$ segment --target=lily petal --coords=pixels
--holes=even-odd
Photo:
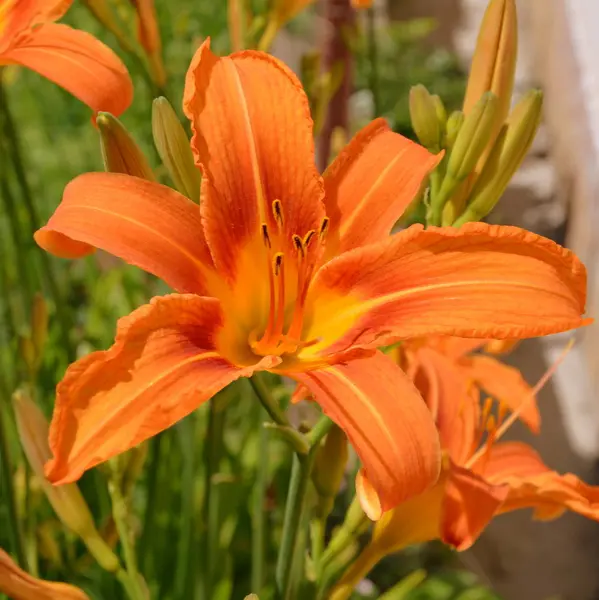
[[[465,550],[471,546],[501,507],[509,492],[509,487],[505,485],[492,485],[479,476],[468,470],[451,464],[445,488],[445,496],[443,500],[441,535],[443,541],[459,550]]]
[[[30,600],[34,598],[38,600],[89,600],[88,595],[80,589],[69,584],[42,580],[32,576],[21,569],[4,550],[0,549],[0,592],[15,600]]]
[[[50,445],[54,458],[46,464],[46,475],[52,483],[68,483],[80,477],[84,471],[134,446],[174,424],[237,378],[251,375],[257,369],[266,368],[281,361],[269,357],[248,368],[238,368],[220,356],[214,345],[215,333],[222,323],[223,315],[218,301],[193,295],[172,295],[156,298],[119,321],[115,344],[109,350],[92,353],[72,365],[57,388],[56,404],[49,435]]]
[[[427,175],[436,165],[442,157],[432,155],[423,147],[392,131],[384,119],[378,118],[358,132],[324,173],[326,214],[331,219],[327,242],[327,255],[331,257],[344,251],[377,241],[388,234],[420,190]]]
[[[462,364],[471,379],[477,383],[487,394],[498,400],[511,411],[520,410],[519,417],[534,433],[538,433],[540,429],[540,415],[536,400],[533,395],[533,390],[524,379],[520,371],[488,356],[479,355],[463,359]]]
[[[412,368],[408,372],[433,414],[439,433],[441,446],[457,464],[462,464],[471,454],[476,442],[480,414],[478,392],[474,397],[473,390],[460,367],[435,350],[424,347],[416,352]]]
[[[110,173],[88,173],[78,177],[67,185],[61,203],[47,224],[35,233],[35,240],[45,250],[63,258],[77,258],[89,254],[97,247],[117,256],[159,277],[177,291],[204,294],[207,274],[212,268],[210,254],[202,234],[200,210],[196,204],[170,188],[127,175]]]
[[[367,347],[380,346],[402,339],[432,335],[450,335],[479,338],[525,338],[564,331],[589,323],[582,318],[586,296],[586,272],[584,266],[573,253],[548,239],[518,228],[472,223],[458,229],[412,227],[382,242],[350,251],[324,265],[317,274],[311,290],[312,305],[310,326],[305,339],[321,339],[308,350],[313,354],[340,352],[351,346]]]
[[[378,353],[304,373],[285,373],[307,387],[326,414],[344,430],[362,461],[363,471],[357,482],[363,508],[369,517],[376,520],[385,512],[403,501],[420,493],[434,483],[439,474],[440,458],[438,437],[431,415],[414,386],[403,372],[388,356]]]
[[[536,519],[547,520],[557,518],[567,509],[599,522],[599,487],[588,485],[572,474],[561,475],[546,466],[539,455],[528,445],[518,442],[506,442],[494,445],[484,469],[484,477],[492,482],[509,485],[509,495],[501,509],[502,513],[523,508],[534,507]]]
[[[312,127],[308,101],[296,76],[282,63],[272,56],[257,51],[245,51],[221,58],[213,55],[208,39],[197,52],[188,71],[185,88],[184,108],[193,125],[192,149],[204,175],[202,209],[205,233],[217,266],[230,280],[234,280],[240,268],[239,253],[252,240],[263,246],[261,225],[266,223],[272,238],[279,228],[272,203],[279,199],[282,211],[281,243],[294,254],[292,234],[303,236],[311,230],[318,231],[324,218],[323,185],[315,166]]]
[[[46,23],[33,29],[30,33],[19,38],[0,58],[0,62],[15,63],[33,70],[62,87],[90,107],[94,111],[107,111],[118,116],[130,105],[133,97],[133,86],[126,67],[113,51],[90,34],[62,24]]]

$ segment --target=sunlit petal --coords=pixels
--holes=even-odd
[[[380,353],[304,373],[288,373],[295,379],[306,386],[323,409],[346,433],[363,463],[363,472],[358,481],[358,490],[364,509],[372,519],[379,519],[381,514],[407,499],[420,493],[434,482],[438,476],[440,461],[438,436],[431,416],[422,399],[410,381],[391,359]]]
[[[117,256],[161,278],[177,291],[205,294],[206,275],[212,268],[210,254],[203,238],[199,206],[168,187],[126,175],[106,173],[89,173],[78,177],[66,187],[61,203],[47,224],[35,234],[36,242],[44,249],[60,257],[77,258],[90,253],[97,247]]]
[[[331,221],[327,245],[327,255],[331,256],[359,246],[378,241],[387,235],[422,187],[425,178],[439,160],[424,148],[404,137],[393,132],[383,119],[377,119],[362,129],[348,144],[326,171],[324,175],[326,212]]]
[[[134,446],[174,424],[237,378],[251,375],[254,370],[273,366],[277,361],[271,357],[245,369],[238,368],[220,356],[214,344],[215,331],[222,325],[223,316],[218,301],[191,295],[172,295],[155,299],[119,322],[115,344],[108,350],[93,353],[73,364],[58,387],[55,409],[50,430],[50,447],[55,457],[46,465],[46,476],[54,483],[64,483],[76,480],[84,471],[105,460]]]

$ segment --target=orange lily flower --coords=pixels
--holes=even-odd
[[[471,224],[459,229],[414,227],[390,237],[389,232],[439,158],[394,132],[380,119],[358,133],[321,178],[316,168],[308,100],[296,76],[280,61],[262,52],[246,51],[221,58],[214,55],[207,40],[196,53],[186,79],[184,108],[193,125],[192,149],[203,174],[200,206],[168,187],[122,174],[90,172],[69,183],[62,201],[47,225],[35,234],[40,247],[63,257],[81,257],[99,247],[161,278],[179,293],[156,298],[120,321],[115,343],[108,351],[96,352],[71,365],[59,387],[50,433],[51,459],[45,472],[52,483],[75,481],[84,471],[172,425],[237,378],[263,370],[290,377],[307,388],[324,410],[346,433],[364,464],[360,484],[366,509],[373,518],[433,484],[439,473],[438,436],[430,413],[407,375],[377,348],[398,339],[437,333],[498,338],[545,334],[581,326],[585,299],[585,269],[573,254],[550,241],[516,228]]]
[[[444,455],[442,471],[437,483],[419,496],[413,498],[385,514],[375,525],[371,541],[338,583],[331,595],[331,600],[342,600],[348,597],[354,587],[383,557],[413,544],[439,539],[460,551],[468,549],[495,516],[522,508],[534,508],[534,517],[539,520],[553,520],[569,510],[599,522],[599,487],[589,486],[572,474],[561,475],[546,466],[539,455],[527,444],[519,442],[497,442],[517,418],[521,417],[526,407],[523,403],[503,423],[491,414],[489,402],[481,412],[478,394],[471,396],[471,401],[463,403],[463,397],[448,387],[440,390],[437,400],[439,407],[436,420]],[[551,369],[531,392],[530,401],[550,376]],[[485,443],[479,443],[485,433]],[[442,373],[450,379],[449,371]]]
[[[79,588],[65,583],[45,581],[33,577],[21,569],[4,550],[0,549],[0,591],[13,600],[53,600],[89,600],[88,595]]]
[[[133,93],[132,83],[125,66],[112,50],[88,33],[54,22],[65,14],[73,0],[0,0],[0,65],[17,64],[31,69],[64,88],[95,111],[108,111],[118,116],[131,104]]]
[[[468,403],[471,393],[477,397],[481,393],[496,399],[504,409],[513,410],[520,407],[520,418],[534,433],[538,433],[540,425],[540,415],[535,399],[531,399],[532,389],[524,379],[518,369],[509,366],[489,355],[499,353],[493,347],[497,345],[494,341],[449,337],[432,337],[410,340],[393,349],[396,359],[416,385],[424,397],[435,419],[443,418],[439,413],[447,405],[442,396],[450,396]],[[486,353],[473,353],[483,348]]]

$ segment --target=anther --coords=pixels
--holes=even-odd
[[[283,262],[283,253],[278,253],[274,256],[273,265],[273,269],[275,276],[278,276],[281,270],[281,269]]]
[[[319,236],[322,242],[328,230],[329,226],[330,219],[327,217],[325,217],[322,222],[319,233]]]
[[[293,242],[299,255],[303,258],[305,254],[303,242],[300,236],[296,234],[295,233],[292,237]]]
[[[316,233],[315,230],[309,230],[304,237],[303,241],[303,245],[305,249],[307,249],[313,238]]]
[[[283,224],[282,205],[280,200],[277,199],[272,202],[272,211],[274,219],[280,228]]]
[[[262,223],[261,225],[261,229],[263,240],[264,243],[266,247],[270,249],[271,247],[271,243],[268,231],[268,228],[266,223]]]

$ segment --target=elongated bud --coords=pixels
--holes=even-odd
[[[326,518],[332,510],[334,501],[342,481],[348,457],[348,446],[347,439],[343,431],[338,426],[333,426],[327,435],[324,443],[319,449],[315,461],[312,477],[314,485],[319,496],[317,511],[321,518]]]
[[[463,111],[454,111],[449,117],[447,121],[446,126],[445,147],[450,150],[452,149],[454,145],[460,130],[464,122],[465,118]]]
[[[251,19],[247,11],[251,10],[247,3],[247,0],[228,0],[228,28],[232,51],[239,51],[245,48],[245,42],[247,26]]]
[[[532,90],[517,104],[509,118],[504,129],[496,141],[488,160],[473,189],[465,213],[456,221],[457,226],[469,221],[480,220],[492,210],[499,200],[513,176],[521,164],[533,141],[540,124],[543,100],[543,93],[537,90]]]
[[[486,92],[493,92],[498,99],[495,121],[490,135],[492,142],[498,133],[509,112],[514,83],[518,44],[517,33],[517,14],[515,0],[490,0],[479,33],[468,82],[463,109],[466,116],[472,111],[480,97]]]
[[[433,97],[423,85],[418,85],[411,88],[409,98],[409,107],[412,126],[421,144],[433,152],[438,152],[440,146],[441,128],[438,116],[438,104]]]
[[[33,472],[41,483],[44,492],[58,517],[63,524],[81,538],[101,566],[107,571],[116,571],[119,567],[119,560],[102,539],[96,528],[90,511],[79,489],[76,484],[66,484],[59,486],[53,486],[46,479],[44,473],[44,464],[52,457],[48,442],[49,427],[45,417],[33,400],[24,391],[18,390],[13,396],[13,403],[19,437],[24,451]]]
[[[167,76],[162,59],[162,47],[154,0],[131,0],[136,10],[137,32],[138,39],[148,58],[150,69],[150,73],[155,84],[162,89],[166,83]]]
[[[431,97],[433,101],[438,121],[441,129],[442,129],[446,126],[447,118],[448,118],[447,111],[443,102],[439,95],[432,95]]]
[[[42,600],[90,600],[88,595],[81,589],[65,583],[42,580],[34,577],[20,568],[4,550],[0,549],[0,592],[15,600],[37,599]]]
[[[448,174],[458,182],[464,180],[473,170],[479,158],[489,141],[494,124],[498,103],[497,97],[492,92],[486,92],[466,116],[458,134],[449,158],[447,169]]]
[[[197,203],[200,197],[201,174],[195,164],[188,137],[174,110],[166,98],[160,97],[154,100],[152,110],[152,130],[156,148],[176,187],[179,191]]]
[[[123,173],[152,181],[156,181],[154,175],[145,157],[135,141],[118,119],[108,112],[100,112],[95,120],[100,134],[102,153],[106,171],[116,173]]]
[[[135,53],[135,49],[117,22],[111,9],[106,0],[82,0],[83,2],[99,23],[115,36],[123,50],[129,53]]]

